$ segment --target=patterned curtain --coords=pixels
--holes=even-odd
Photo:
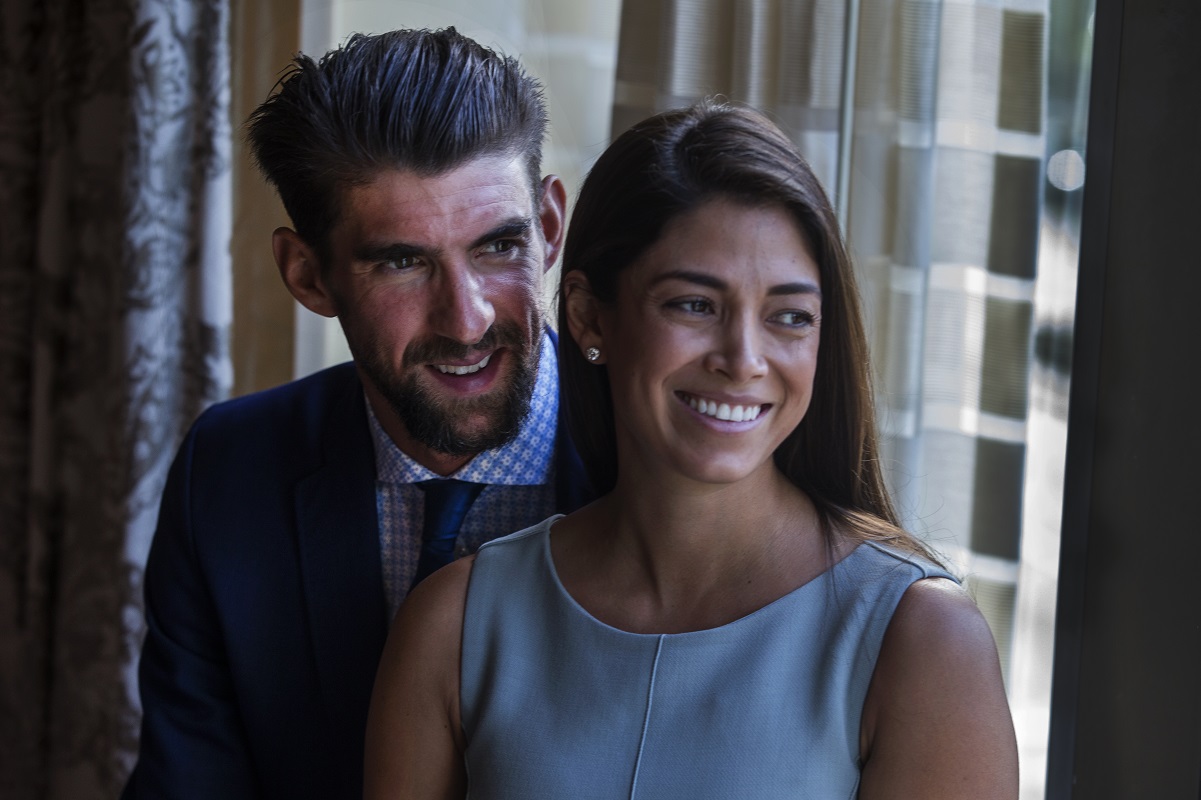
[[[229,391],[229,227],[228,14],[224,0],[4,0],[0,17],[0,794],[6,798],[111,798],[117,795],[135,752],[138,715],[133,669],[141,639],[141,577],[168,463],[185,428],[200,410]]]
[[[1007,668],[1018,572],[1036,258],[1042,190],[1046,0],[647,0],[623,5],[613,120],[614,134],[653,112],[714,94],[752,104],[772,116],[794,139],[845,214],[847,234],[859,271],[878,378],[880,420],[892,489],[907,526],[944,553],[961,573],[991,624]]]

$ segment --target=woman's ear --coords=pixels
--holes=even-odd
[[[294,298],[309,310],[326,317],[336,317],[338,312],[336,303],[329,293],[322,278],[320,264],[313,249],[292,228],[280,227],[273,232],[272,244],[274,257],[282,279]]]
[[[605,362],[605,351],[600,319],[601,304],[592,291],[588,278],[580,270],[573,270],[564,275],[562,284],[563,300],[568,328],[577,345],[581,348],[581,353],[590,363],[599,364]],[[595,351],[595,357],[589,357],[591,351]]]

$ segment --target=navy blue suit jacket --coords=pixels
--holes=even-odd
[[[344,364],[275,389],[215,405],[197,419],[184,441],[169,474],[145,576],[147,633],[138,674],[144,709],[140,756],[123,798],[361,798],[365,722],[375,674],[387,632],[375,492],[375,460],[361,385],[352,364]],[[570,511],[586,500],[582,468],[560,424],[556,471],[559,508]]]

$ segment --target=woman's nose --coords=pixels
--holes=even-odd
[[[755,318],[748,314],[730,320],[722,325],[720,337],[708,357],[706,366],[711,370],[722,373],[735,383],[745,383],[766,373],[767,363],[763,351],[762,337]]]

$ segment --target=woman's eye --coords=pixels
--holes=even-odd
[[[691,298],[682,300],[676,301],[671,305],[676,308],[687,313],[694,314],[703,314],[710,313],[713,309],[712,304],[707,300],[699,298]]]
[[[791,327],[798,327],[810,325],[814,322],[814,315],[806,311],[792,310],[777,313],[773,318],[779,323]]]

